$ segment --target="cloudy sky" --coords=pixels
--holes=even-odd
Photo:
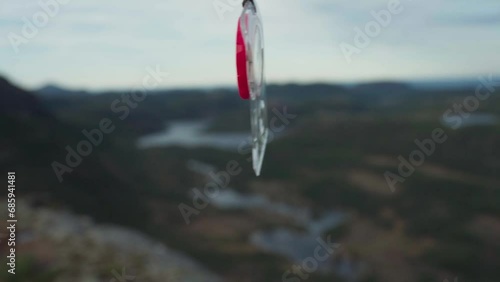
[[[158,65],[171,76],[163,82],[162,87],[193,87],[235,85],[235,35],[237,18],[241,12],[241,0],[147,0],[135,1],[113,0],[57,0],[67,4],[59,4],[58,9],[44,26],[39,27],[32,38],[23,37],[23,27],[36,16],[43,21],[43,10],[38,0],[2,0],[0,4],[0,74],[28,88],[37,88],[49,82],[72,88],[103,89],[130,87],[138,84],[146,74],[145,68]],[[269,82],[348,82],[387,79],[395,80],[468,77],[500,72],[500,0],[401,0],[401,13],[391,15],[391,21],[375,35],[367,46],[361,46],[348,63],[340,47],[342,43],[354,45],[355,28],[365,29],[366,24],[374,20],[372,12],[386,9],[390,0],[353,1],[349,0],[260,0],[259,4],[264,23],[266,50],[266,77]],[[19,52],[15,53],[12,42],[17,45]],[[47,3],[56,0],[40,0]]]

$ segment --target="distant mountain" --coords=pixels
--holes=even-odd
[[[37,93],[44,94],[62,94],[68,92],[68,91],[55,85],[50,84],[43,87],[36,91]]]
[[[291,99],[313,99],[325,97],[338,94],[345,94],[347,90],[343,86],[331,84],[322,84],[319,83],[315,84],[307,84],[303,85],[295,84],[290,84],[278,85],[274,84],[268,85],[266,91],[271,96],[284,98]]]
[[[86,95],[89,93],[88,92],[80,90],[74,91],[76,90],[68,90],[54,84],[49,84],[35,91],[34,92],[39,95],[46,97],[56,97],[70,95]]]
[[[369,83],[359,84],[352,87],[350,91],[354,93],[367,94],[387,94],[396,93],[401,94],[413,91],[413,87],[408,84],[396,82],[377,82],[373,83]]]
[[[450,79],[418,80],[407,82],[417,89],[426,90],[445,90],[466,89],[470,89],[476,87],[479,82],[477,78],[464,78],[460,79]]]

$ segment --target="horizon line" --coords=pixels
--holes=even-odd
[[[457,76],[424,78],[404,79],[392,78],[382,79],[371,79],[351,81],[326,81],[322,80],[306,82],[300,81],[274,82],[267,82],[267,86],[275,86],[296,85],[301,86],[316,85],[320,84],[325,85],[350,87],[360,85],[383,83],[405,84],[415,86],[419,84],[424,87],[426,83],[429,87],[433,85],[437,88],[445,87],[447,83],[449,87],[458,86],[469,86],[479,79],[481,75],[476,76]],[[100,87],[91,89],[83,87],[74,87],[55,82],[47,82],[37,87],[27,87],[21,83],[5,74],[0,74],[0,77],[5,79],[14,85],[30,92],[37,92],[48,87],[52,87],[69,92],[86,92],[90,94],[94,93],[117,92],[127,91],[135,86],[111,87]],[[233,84],[224,84],[185,86],[186,85],[161,86],[150,92],[176,91],[179,90],[196,90],[205,91],[221,89],[234,90],[238,89],[236,82]],[[490,74],[488,75],[499,76],[500,75]]]

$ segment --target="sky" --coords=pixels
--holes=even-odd
[[[143,0],[139,1],[109,0],[1,0],[0,5],[0,74],[29,89],[35,89],[49,83],[76,89],[101,90],[137,86],[147,74],[146,68],[159,68],[171,75],[159,85],[163,88],[236,86],[235,49],[236,26],[241,10],[241,0]],[[393,0],[354,1],[350,0],[259,0],[259,6],[264,24],[266,77],[269,83],[304,83],[317,82],[348,83],[366,81],[476,77],[483,74],[500,74],[500,0],[400,0],[396,14]],[[356,44],[355,37],[360,29],[364,34],[367,25],[372,27],[368,44]],[[377,22],[372,14],[381,12],[390,15],[390,20]],[[40,3],[50,3],[55,7],[49,15]],[[27,27],[37,21],[36,32],[26,33]],[[346,57],[346,49],[352,54]]]

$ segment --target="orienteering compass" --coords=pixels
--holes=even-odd
[[[238,24],[236,46],[236,57],[239,95],[243,99],[250,100],[250,108],[252,139],[252,149],[253,169],[258,177],[260,174],[268,137],[268,127],[266,98],[264,70],[264,49],[263,30],[261,18],[254,0],[245,0],[243,3],[243,11],[239,19]]]

